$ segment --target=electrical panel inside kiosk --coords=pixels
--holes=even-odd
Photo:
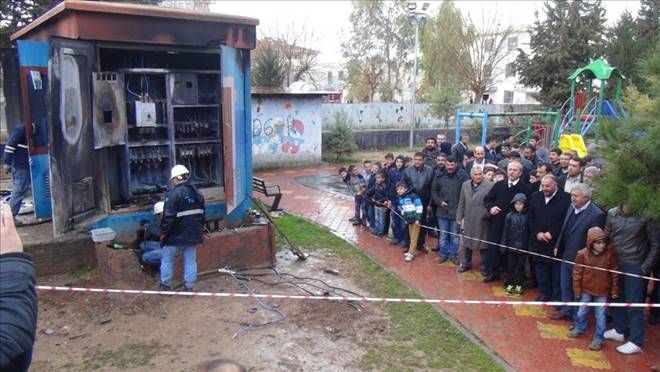
[[[165,50],[110,46],[98,48],[98,60],[99,74],[123,85],[121,94],[114,95],[124,97],[122,110],[125,115],[116,115],[117,119],[124,116],[126,122],[124,126],[126,140],[124,145],[110,147],[111,157],[120,163],[120,171],[108,173],[109,188],[121,190],[113,195],[112,206],[116,207],[131,203],[150,203],[168,188],[170,168],[175,164],[182,164],[190,170],[190,179],[208,198],[222,194],[223,186],[220,90],[220,50]],[[104,107],[94,108],[107,115],[113,112],[105,100]]]

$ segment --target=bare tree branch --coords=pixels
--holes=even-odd
[[[296,81],[308,79],[314,82],[314,73],[318,65],[318,57],[320,52],[310,47],[318,43],[318,38],[314,33],[313,29],[309,28],[306,23],[297,23],[291,22],[283,26],[276,24],[274,28],[264,33],[261,40],[271,43],[275,49],[277,49],[282,58],[286,76],[285,82],[287,86]]]

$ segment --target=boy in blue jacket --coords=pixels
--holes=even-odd
[[[415,258],[417,251],[417,242],[420,234],[423,209],[421,198],[410,189],[409,190],[405,181],[400,181],[396,186],[396,190],[399,197],[399,211],[405,223],[407,224],[410,238],[410,243],[408,251],[404,255],[406,262],[411,262]]]

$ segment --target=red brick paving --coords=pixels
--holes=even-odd
[[[551,320],[544,316],[545,308],[482,305],[456,305],[444,304],[438,306],[477,336],[515,369],[523,371],[540,370],[573,370],[604,369],[623,371],[648,371],[651,365],[660,361],[660,326],[647,326],[644,350],[642,354],[627,356],[618,353],[615,349],[618,343],[607,341],[602,353],[588,351],[588,345],[591,339],[592,329],[588,330],[585,336],[577,340],[565,339],[568,323]],[[436,254],[420,255],[411,263],[404,262],[401,248],[397,246],[388,246],[385,240],[372,237],[367,229],[353,226],[347,221],[353,214],[353,202],[347,198],[300,185],[294,179],[300,176],[336,174],[336,167],[315,167],[283,172],[258,172],[257,175],[280,186],[285,194],[280,205],[289,212],[311,220],[327,227],[339,235],[354,243],[379,264],[389,269],[410,286],[429,298],[466,299],[495,299],[502,298],[501,284],[493,285],[481,283],[481,276],[476,273],[457,274],[455,266],[449,264],[437,265],[434,261]],[[533,300],[539,293],[530,289],[524,296],[524,300]],[[541,329],[546,336],[556,339],[541,338]],[[435,239],[429,239],[429,243],[435,244]],[[474,266],[478,268],[478,258]]]

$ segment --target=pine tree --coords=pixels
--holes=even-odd
[[[460,103],[461,95],[461,91],[459,86],[449,83],[436,87],[430,88],[426,101],[431,104],[431,112],[435,115],[445,120],[445,128],[449,127],[449,118],[455,114],[456,106]]]
[[[326,136],[326,149],[336,155],[336,159],[339,160],[342,155],[348,155],[357,150],[357,147],[349,121],[347,114],[344,112],[337,112],[334,116],[334,124]]]
[[[534,25],[530,28],[531,38],[530,43],[532,55],[530,56],[521,51],[516,61],[516,67],[523,84],[542,88],[538,99],[547,106],[559,106],[568,98],[570,91],[568,77],[574,70],[587,64],[592,60],[603,56],[605,21],[605,11],[600,1],[589,2],[583,1],[574,1],[552,0],[544,3],[546,17],[543,21],[539,21],[538,14]]]
[[[660,172],[660,153],[657,149],[660,138],[660,126],[656,123],[660,114],[660,43],[659,42],[651,55],[640,64],[641,76],[645,78],[649,85],[649,97],[638,93],[633,86],[627,89],[624,101],[628,110],[628,116],[620,120],[605,121],[598,124],[601,135],[606,141],[606,147],[601,151],[606,164],[606,172],[595,180],[595,200],[608,208],[624,204],[636,212],[660,222]]]
[[[656,0],[642,0],[640,6],[637,19],[637,28],[639,37],[640,49],[647,51],[652,51],[658,41],[660,30],[660,3]]]
[[[637,81],[637,71],[636,67],[639,59],[638,29],[634,17],[626,10],[612,29],[608,30],[607,35],[606,57],[609,64],[619,69],[629,81]]]
[[[9,36],[31,22],[43,13],[52,7],[58,4],[61,0],[4,0],[0,2],[0,12],[1,16],[0,27],[0,47],[6,48],[11,47]]]
[[[283,65],[282,59],[277,49],[273,47],[270,43],[264,43],[254,52],[254,62],[252,66],[252,85],[260,87],[281,87],[286,78],[286,72]]]

